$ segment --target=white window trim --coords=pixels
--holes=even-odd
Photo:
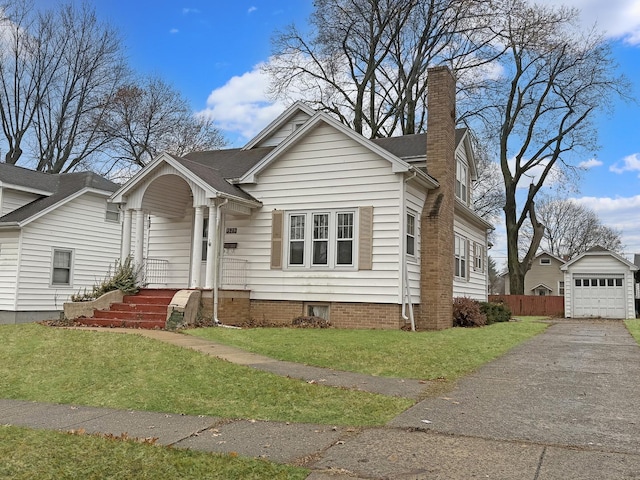
[[[359,218],[357,208],[346,208],[344,209],[332,209],[312,210],[290,211],[286,212],[286,216],[284,242],[284,250],[285,258],[283,264],[283,268],[287,270],[310,270],[315,271],[338,270],[357,270],[359,230],[358,232]],[[352,264],[337,265],[337,246],[338,242],[337,233],[338,225],[337,227],[338,215],[342,213],[349,213],[353,215],[352,248]],[[317,214],[328,214],[329,218],[328,248],[327,257],[327,264],[313,264],[313,216]],[[305,216],[305,225],[303,245],[303,264],[290,264],[291,221],[291,217],[300,215]]]
[[[66,248],[61,248],[53,247],[51,257],[51,266],[49,280],[50,287],[57,288],[66,288],[73,287],[73,276],[74,268],[75,254],[74,249]],[[69,283],[54,283],[54,264],[55,252],[66,252],[70,253],[69,270]]]
[[[547,257],[544,257],[539,259],[539,264],[545,266],[551,265],[551,259]]]
[[[462,236],[456,234],[454,237],[454,278],[460,280],[468,280],[468,260],[468,244],[469,240]],[[458,260],[459,262],[461,275],[458,275],[456,271],[456,264]],[[461,243],[462,255],[458,255],[458,248],[457,250],[458,243]]]
[[[405,246],[405,250],[407,257],[411,260],[416,260],[418,247],[417,242],[417,213],[412,210],[407,209],[405,217]],[[408,241],[409,237],[413,237],[413,247],[414,251],[413,254],[408,251]],[[413,222],[414,230],[412,234],[409,233],[409,226],[408,217],[413,217]]]
[[[469,196],[468,167],[466,163],[458,157],[456,159],[455,196],[459,199],[465,204],[468,204],[469,200]]]
[[[112,223],[120,223],[121,216],[119,204],[116,203],[106,202],[105,213],[105,221]],[[117,214],[117,218],[109,218],[109,214]]]

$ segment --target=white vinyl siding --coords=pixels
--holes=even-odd
[[[0,216],[5,215],[19,208],[40,198],[42,196],[36,194],[18,191],[0,187],[2,190],[0,210]]]
[[[413,303],[420,304],[420,280],[421,274],[420,269],[421,249],[421,230],[420,215],[418,212],[422,211],[426,195],[426,191],[421,187],[417,186],[411,182],[406,184],[405,201],[405,206],[402,210],[411,213],[415,212],[415,226],[414,244],[415,255],[407,255],[407,265],[411,294]]]
[[[120,254],[120,224],[104,221],[105,197],[100,195],[85,193],[25,226],[22,230],[19,285],[16,309],[20,311],[44,311],[61,310],[63,303],[69,300],[69,296],[85,288],[91,289],[95,283],[101,281]],[[62,250],[73,250],[73,263],[71,285],[51,285],[53,247]]]
[[[146,257],[168,261],[167,270],[167,285],[150,285],[155,287],[165,286],[169,288],[183,288],[189,285],[190,265],[190,255],[193,232],[193,210],[191,210],[181,218],[166,218],[155,215],[151,215],[148,232],[148,249]],[[205,208],[205,220],[208,220],[208,214]]]
[[[398,287],[399,283],[400,239],[398,233],[401,229],[398,212],[400,203],[399,174],[392,173],[390,164],[332,127],[322,124],[306,134],[304,139],[285,152],[258,177],[258,183],[243,185],[243,189],[263,203],[263,207],[253,213],[250,221],[228,218],[227,226],[237,226],[238,248],[233,252],[234,256],[248,260],[248,282],[254,299],[295,300],[314,302],[356,302],[399,303]],[[288,236],[288,214],[298,212],[319,212],[356,211],[367,206],[373,206],[372,269],[345,268],[337,269],[271,269],[270,256],[272,210],[285,210],[284,231]],[[284,243],[283,267],[288,265],[288,242]]]
[[[599,253],[594,255],[590,254],[585,255],[569,265],[564,273],[565,301],[565,316],[576,318],[599,316],[611,318],[635,318],[634,286],[635,282],[633,273],[627,265],[608,253]],[[580,280],[580,287],[576,286],[577,280]]]
[[[0,231],[0,311],[5,310],[15,310],[16,302],[16,280],[18,277],[18,266],[19,230],[13,231]]]
[[[309,115],[303,112],[300,112],[293,117],[290,121],[286,123],[279,129],[274,132],[267,138],[260,142],[258,146],[262,147],[269,146],[276,146],[282,142],[287,137],[293,133],[300,126],[308,121]]]
[[[487,301],[487,281],[486,258],[486,233],[482,230],[472,224],[467,220],[456,214],[454,222],[454,231],[456,235],[467,240],[467,262],[474,262],[467,265],[467,278],[454,278],[454,297],[469,297],[481,301]],[[482,250],[484,268],[480,269],[474,268],[475,258],[469,258],[473,253],[472,247],[474,243]]]

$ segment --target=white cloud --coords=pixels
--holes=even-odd
[[[560,2],[564,5],[580,9],[581,13],[581,22],[587,26],[597,24],[598,30],[603,30],[608,37],[617,39],[622,38],[628,43],[634,45],[640,45],[640,2],[637,0],[564,0]],[[540,0],[540,3],[557,6],[559,2],[556,0]]]
[[[596,213],[603,224],[609,227],[622,231],[622,242],[626,247],[624,252],[628,255],[636,253],[640,253],[640,194],[632,197],[619,197],[615,198],[603,197],[583,197],[573,199],[578,203],[583,205],[591,209]]]
[[[622,161],[622,165],[619,165],[620,162],[617,162],[609,168],[611,172],[619,174],[630,171],[636,171],[640,172],[640,159],[639,154],[635,153],[625,157]]]
[[[200,10],[195,8],[184,8],[183,7],[182,12],[184,15],[192,14],[196,14],[200,13]]]
[[[256,11],[258,7],[252,6],[248,9],[247,13],[250,14]]]
[[[175,34],[179,33],[179,30],[177,28],[174,28],[170,29],[169,33],[171,34]]]
[[[603,162],[599,160],[593,158],[579,163],[578,167],[582,169],[587,170],[603,165]]]
[[[245,141],[250,139],[254,136],[285,109],[284,105],[272,102],[267,96],[268,78],[261,70],[261,65],[257,65],[249,72],[233,77],[222,86],[213,90],[207,99],[206,108],[199,113],[213,119],[216,126],[228,134],[238,135]]]

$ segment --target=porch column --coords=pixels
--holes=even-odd
[[[123,231],[122,238],[121,253],[120,258],[121,262],[125,262],[127,258],[131,255],[131,240],[132,218],[132,210],[127,208],[124,211]]]
[[[217,263],[215,253],[217,248],[218,240],[216,236],[217,209],[215,205],[209,206],[207,240],[206,271],[205,284],[205,288],[209,289],[213,288],[215,271],[217,271]]]
[[[134,263],[136,267],[140,269],[143,267],[144,253],[144,217],[145,215],[143,209],[136,209],[136,226],[134,246]]]
[[[193,236],[192,254],[191,265],[191,288],[197,288],[201,287],[200,281],[202,257],[203,224],[204,222],[203,211],[204,207],[198,205],[195,209],[194,227]]]

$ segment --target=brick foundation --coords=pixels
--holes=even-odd
[[[305,315],[305,302],[293,301],[249,300],[249,291],[221,291],[218,306],[218,317],[223,323],[236,326],[251,325],[290,325],[295,318]],[[353,303],[329,302],[330,322],[333,327],[339,328],[362,329],[399,329],[408,324],[401,316],[401,306],[394,304]],[[202,298],[202,315],[212,316],[213,302],[211,297]],[[326,302],[314,302],[323,304]]]

